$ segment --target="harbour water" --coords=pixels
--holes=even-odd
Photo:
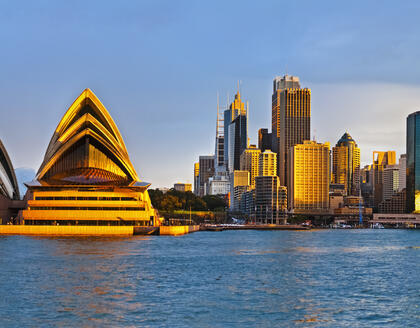
[[[160,236],[113,238],[109,237],[95,238],[0,236],[0,327],[50,327],[125,327],[129,326],[162,327],[418,327],[420,320],[420,230],[317,230],[311,231],[245,231],[199,232],[178,237],[164,237]]]

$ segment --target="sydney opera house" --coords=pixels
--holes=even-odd
[[[15,218],[19,209],[21,206],[18,184],[12,164],[7,152],[2,142],[0,140],[0,224],[5,224],[9,222],[11,218]]]
[[[150,184],[140,181],[128,155],[126,147],[117,127],[107,110],[91,90],[86,89],[74,102],[67,111],[55,130],[45,154],[44,159],[34,180],[25,184],[28,188],[27,207],[23,212],[23,220],[25,225],[88,225],[111,226],[117,225],[150,226],[157,225],[156,213],[151,204],[147,189]],[[11,185],[8,190],[11,198],[14,190]]]

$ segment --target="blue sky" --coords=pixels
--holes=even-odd
[[[405,153],[405,118],[409,113],[420,109],[420,1],[158,1],[0,1],[0,98],[0,135],[16,167],[31,167],[37,170],[56,125],[68,107],[84,88],[91,88],[109,110],[122,134],[132,161],[140,176],[155,187],[171,186],[176,181],[192,181],[193,164],[199,155],[213,153],[214,141],[217,91],[225,104],[228,93],[232,99],[239,79],[243,96],[250,103],[250,122],[249,131],[252,143],[256,142],[258,128],[270,127],[272,80],[276,75],[290,74],[300,76],[302,86],[312,88],[312,130],[318,141],[335,143],[346,130],[351,134],[361,149],[363,164],[371,160],[373,150],[394,150]]]

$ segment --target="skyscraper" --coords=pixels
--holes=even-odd
[[[289,183],[290,189],[288,192],[289,208],[294,210],[295,213],[304,213],[327,212],[329,207],[330,164],[330,147],[329,143],[321,144],[314,141],[304,141],[304,143],[293,146],[290,150],[289,175]]]
[[[214,168],[214,157],[215,156],[212,155],[208,156],[199,156],[199,195],[202,196],[206,195],[207,193],[208,182],[209,178],[214,176],[215,169]]]
[[[277,153],[278,168],[277,170],[281,185],[288,186],[287,168],[288,166],[288,155],[290,148],[297,144],[301,144],[305,140],[310,140],[311,93],[310,89],[305,88],[301,89],[298,77],[286,75],[282,77],[276,77],[273,82],[272,109],[272,150]]]
[[[240,168],[240,156],[247,147],[248,145],[248,128],[247,115],[248,109],[242,101],[239,91],[238,91],[233,102],[230,105],[228,109],[224,111],[224,155],[226,167],[230,173]]]
[[[261,153],[261,150],[255,147],[255,145],[251,145],[250,147],[244,150],[240,157],[240,170],[245,170],[249,172],[250,174],[250,188],[253,189],[255,188],[255,177],[259,175],[259,157]]]
[[[407,159],[406,154],[401,154],[399,160],[399,191],[401,191],[404,189],[406,189],[406,165]]]
[[[372,167],[373,171],[373,205],[376,210],[379,205],[383,200],[383,176],[384,168],[388,165],[392,165],[396,164],[396,155],[395,151],[373,151],[373,163]]]
[[[258,130],[258,147],[262,152],[266,150],[271,150],[272,146],[272,133],[268,133],[268,129],[264,128],[262,128]]]
[[[240,156],[247,147],[247,135],[246,131],[247,127],[247,117],[243,115],[239,115],[230,123],[228,131],[229,138],[228,153],[228,171],[232,172],[240,169]]]
[[[224,143],[224,123],[223,114],[219,110],[219,99],[217,99],[217,110],[216,129],[215,152],[215,169],[216,175],[223,175],[224,172],[226,172],[225,154]]]
[[[238,211],[242,194],[248,190],[249,186],[249,175],[250,175],[248,171],[244,171],[236,170],[235,171],[231,173],[231,178],[230,205],[230,209],[236,211]]]
[[[206,193],[210,195],[227,195],[230,190],[230,185],[229,176],[226,165],[226,157],[224,147],[224,142],[225,138],[224,131],[224,121],[223,116],[224,114],[219,111],[219,99],[217,102],[217,109],[216,132],[215,146],[214,167],[214,172],[213,176],[209,177],[208,182],[206,189]]]
[[[360,150],[355,142],[350,135],[346,132],[337,143],[335,147],[333,147],[332,153],[333,157],[332,172],[332,179],[334,184],[343,184],[347,195],[359,196],[360,157]]]
[[[382,198],[383,200],[387,200],[389,199],[398,192],[399,188],[399,165],[389,165],[384,168],[383,173],[383,178],[382,182],[383,188],[382,187],[383,192],[383,196]]]
[[[265,150],[267,151],[262,152],[259,157],[259,176],[276,176],[277,170],[277,154],[269,150]]]
[[[411,114],[407,117],[406,152],[407,157],[406,196],[406,208],[409,213],[414,212],[420,212],[420,110]]]
[[[256,182],[255,197],[255,218],[257,223],[274,224],[284,224],[286,220],[287,204],[287,191],[286,187],[280,185],[279,178],[276,176],[259,176],[255,178]]]

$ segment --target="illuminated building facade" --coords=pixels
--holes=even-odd
[[[254,189],[255,187],[255,177],[259,175],[259,159],[261,152],[261,150],[252,145],[249,148],[245,149],[241,155],[240,160],[240,170],[244,171],[248,171],[250,174],[250,189]]]
[[[13,204],[20,199],[19,189],[13,166],[8,154],[2,142],[0,140],[0,224],[5,224],[9,221],[11,217],[15,217],[18,213],[13,208]]]
[[[311,95],[311,90],[306,88],[301,89],[298,77],[286,75],[282,77],[276,77],[273,82],[272,109],[272,150],[277,153],[277,158],[278,164],[277,175],[279,176],[281,185],[288,187],[288,157],[290,148],[297,144],[301,144],[305,140],[310,140]]]
[[[407,159],[406,164],[407,175],[406,176],[406,209],[408,213],[420,213],[420,110],[411,114],[407,117],[406,152]]]
[[[230,105],[228,109],[224,111],[224,156],[227,169],[231,173],[235,170],[240,170],[240,156],[244,150],[248,147],[248,122],[247,116],[248,112],[248,108],[245,108],[245,103],[241,100],[241,96],[238,90],[235,96],[234,100]]]
[[[343,184],[347,195],[359,196],[360,157],[360,150],[355,142],[350,135],[346,132],[332,149],[332,182],[336,184]]]
[[[373,162],[372,166],[373,174],[373,205],[375,210],[377,210],[380,203],[384,200],[383,193],[383,175],[385,167],[389,165],[396,165],[396,155],[395,151],[373,151]]]
[[[25,225],[123,225],[146,226],[157,225],[156,213],[151,204],[147,189],[151,184],[140,181],[134,168],[130,161],[125,145],[118,129],[108,112],[91,90],[86,89],[74,102],[67,111],[55,130],[48,147],[45,156],[34,181],[26,184],[28,188],[28,208],[22,212]]]
[[[304,141],[304,143],[296,145],[290,149],[289,176],[289,186],[291,186],[288,194],[289,198],[289,208],[296,213],[306,213],[327,212],[329,208],[330,165],[330,147],[329,143],[321,144],[314,141]]]
[[[266,150],[260,154],[259,161],[259,176],[275,176],[277,172],[277,154],[269,150]]]
[[[250,176],[249,171],[236,170],[231,173],[231,177],[230,179],[231,183],[230,194],[230,209],[235,211],[239,210],[239,207],[242,194],[249,189]]]
[[[194,194],[198,195],[199,193],[199,162],[195,162],[197,163],[194,163]]]
[[[192,184],[188,183],[179,183],[179,182],[174,184],[174,190],[182,192],[191,192],[192,190]]]

